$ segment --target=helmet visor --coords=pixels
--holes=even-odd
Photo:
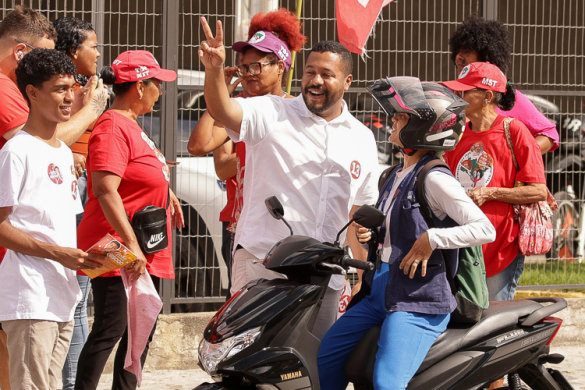
[[[415,115],[424,120],[430,119],[434,112],[426,100],[420,80],[414,77],[394,77],[378,80],[366,89],[382,107],[389,116],[393,116],[399,113],[405,113]]]

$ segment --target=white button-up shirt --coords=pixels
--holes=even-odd
[[[235,100],[242,106],[243,118],[239,134],[226,128],[234,142],[246,142],[246,172],[243,194],[243,208],[237,224],[234,246],[240,245],[258,258],[263,258],[273,245],[290,234],[284,223],[271,217],[263,201],[270,196],[277,196],[284,208],[284,215],[296,234],[309,236],[321,241],[334,242],[337,232],[349,221],[349,213],[353,205],[374,204],[377,199],[378,163],[376,142],[371,131],[350,114],[345,103],[341,115],[329,122],[309,111],[301,95],[294,99],[285,99],[275,96],[266,96]],[[346,238],[342,235],[341,242]]]

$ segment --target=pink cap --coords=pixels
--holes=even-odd
[[[283,61],[287,70],[289,70],[292,62],[291,53],[286,43],[280,39],[274,34],[272,32],[262,31],[258,31],[247,41],[243,41],[237,42],[232,45],[232,49],[237,52],[242,52],[245,47],[249,46],[253,47],[262,52],[271,53],[275,54],[279,59]]]
[[[505,93],[506,89],[507,79],[501,70],[496,66],[487,62],[477,62],[466,65],[459,75],[457,80],[443,82],[440,84],[444,85],[454,91],[466,91],[476,88]]]
[[[177,72],[161,68],[155,58],[149,51],[137,50],[131,50],[122,53],[116,58],[111,66],[116,77],[116,84],[128,82],[135,82],[139,80],[154,78],[167,82],[173,82],[177,77]]]

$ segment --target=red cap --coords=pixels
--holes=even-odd
[[[128,82],[135,82],[139,80],[154,78],[167,82],[173,82],[177,77],[177,72],[161,68],[155,58],[149,51],[137,50],[131,50],[122,53],[116,58],[111,66],[116,77],[116,84]]]
[[[476,88],[505,93],[506,89],[507,79],[501,70],[496,66],[487,62],[475,62],[465,66],[459,75],[457,80],[444,82],[440,83],[454,91],[466,91]]]

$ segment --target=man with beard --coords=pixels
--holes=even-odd
[[[205,19],[200,18],[207,40],[202,42],[199,55],[206,72],[204,92],[208,110],[213,117],[223,123],[234,142],[245,142],[247,150],[243,208],[237,226],[234,244],[234,264],[232,268],[232,293],[238,292],[248,281],[261,278],[274,279],[284,276],[265,269],[261,260],[275,243],[289,235],[288,227],[270,216],[264,204],[266,197],[275,196],[282,202],[287,220],[296,234],[309,236],[322,241],[334,242],[337,233],[347,222],[357,207],[364,204],[372,204],[376,201],[378,175],[377,150],[372,132],[351,115],[343,98],[352,81],[352,57],[348,50],[337,42],[327,41],[316,44],[307,58],[301,84],[303,95],[291,100],[269,95],[244,99],[238,98],[230,99],[223,75],[225,55],[221,22],[217,22],[216,38],[212,33]],[[344,284],[343,276],[334,275],[323,299],[322,307],[313,329],[315,335],[321,338],[336,319],[339,297]],[[357,241],[354,230],[350,227],[347,236],[354,257],[365,260],[366,254]],[[259,35],[258,40],[267,39]]]

